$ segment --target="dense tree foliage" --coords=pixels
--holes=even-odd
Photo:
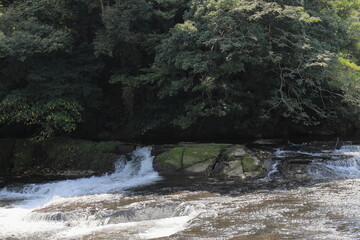
[[[330,126],[331,121],[351,129],[359,125],[360,55],[360,0],[308,0],[276,1],[221,0],[20,0],[16,1],[0,1],[0,135],[9,135],[19,132],[39,138],[73,133],[81,137],[99,133],[104,137],[132,138],[148,132],[174,130],[178,132],[209,126],[203,130],[217,132],[220,127],[223,133],[257,135],[270,126],[281,129],[285,126],[303,126],[309,129],[316,125]]]

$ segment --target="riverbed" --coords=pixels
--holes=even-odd
[[[115,172],[104,176],[71,180],[50,182],[39,184],[12,184],[0,190],[0,239],[191,239],[360,239],[360,167],[359,163],[360,147],[356,145],[347,145],[331,150],[318,148],[310,150],[301,146],[288,145],[274,149],[275,157],[265,178],[248,180],[211,178],[179,175],[159,175],[152,167],[152,159],[149,147],[139,148],[133,153],[130,161],[119,158]],[[293,161],[293,176],[285,176],[281,170],[284,164]]]

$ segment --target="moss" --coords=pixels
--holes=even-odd
[[[172,168],[176,170],[180,170],[191,166],[195,164],[207,161],[207,160],[217,158],[224,149],[231,145],[225,144],[184,144],[173,148],[157,156],[157,160],[162,167],[168,168]]]
[[[241,159],[241,158],[234,156],[224,155],[227,161],[240,161]]]
[[[107,152],[112,153],[116,152],[119,145],[123,144],[123,143],[115,141],[109,141],[105,142],[100,142],[96,144],[96,149],[101,152]]]
[[[113,170],[115,161],[118,153],[124,154],[132,151],[133,147],[120,142],[113,141],[105,142],[94,142],[86,140],[81,140],[69,138],[54,138],[46,141],[36,142],[25,139],[0,139],[0,173],[2,176],[9,175],[24,176],[48,174],[56,174],[59,172],[69,170],[92,170],[101,173],[109,172]]]
[[[260,171],[261,168],[256,164],[254,159],[252,158],[247,154],[245,155],[244,156],[242,160],[242,164],[244,172],[249,172]]]
[[[49,161],[51,164],[51,168],[55,170],[65,170],[69,169],[86,170],[92,170],[100,172],[107,172],[113,170],[113,166],[116,156],[116,149],[118,145],[123,143],[117,142],[95,142],[83,140],[66,139],[57,139],[49,144],[47,144],[47,152]]]
[[[194,145],[186,146],[185,148],[183,160],[183,167],[186,168],[198,163],[204,162],[210,159],[212,159],[217,158],[220,154],[228,145],[224,144],[198,144]]]
[[[157,158],[156,158],[162,167],[176,169],[174,170],[178,170],[182,169],[183,165],[183,161],[184,147],[175,147],[157,156]]]
[[[16,141],[12,158],[13,164],[12,173],[16,175],[27,175],[31,174],[31,170],[35,168],[39,165],[41,165],[41,157],[36,150],[37,146],[36,144],[30,141],[20,139]]]
[[[53,141],[47,142],[44,147],[47,154],[47,160],[49,167],[55,171],[65,170],[72,169],[87,169],[91,166],[84,160],[84,153],[89,152],[92,144],[86,141],[75,141],[72,139],[60,138],[62,139],[57,139]]]

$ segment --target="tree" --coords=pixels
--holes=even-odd
[[[340,88],[334,88],[329,75],[332,68],[336,63],[336,55],[343,46],[347,33],[342,20],[323,7],[324,12],[315,11],[301,1],[293,1],[290,6],[287,1],[204,0],[192,2],[190,11],[186,14],[184,22],[176,25],[156,49],[156,61],[151,68],[144,70],[145,74],[129,81],[125,79],[123,82],[134,85],[157,86],[157,99],[152,104],[166,107],[166,102],[176,102],[182,104],[176,105],[177,111],[161,106],[160,110],[175,113],[156,123],[161,124],[170,120],[173,124],[186,128],[202,119],[222,118],[231,116],[234,122],[262,122],[258,119],[268,119],[272,114],[279,115],[305,125],[317,124],[320,120],[330,116],[338,99]]]
[[[0,4],[0,125],[6,129],[24,129],[41,138],[73,132],[81,126],[77,133],[107,131],[111,134],[126,135],[143,133],[148,130],[168,127],[178,129],[195,129],[204,124],[211,133],[215,126],[223,125],[230,133],[249,131],[255,134],[272,125],[281,126],[294,123],[298,126],[312,126],[329,121],[345,122],[350,119],[354,122],[358,121],[359,91],[360,40],[359,0],[261,0],[257,1],[243,0],[67,0],[11,1],[3,0]]]
[[[94,84],[94,80],[102,66],[92,53],[91,47],[86,43],[77,42],[77,33],[72,30],[76,20],[76,1],[63,1],[19,1],[6,8],[1,18],[0,29],[0,57],[2,61],[2,74],[0,80],[2,88],[0,95],[0,124],[7,125],[14,123],[20,123],[26,126],[30,126],[36,130],[36,136],[40,138],[52,136],[65,132],[72,132],[83,119],[85,108],[95,104],[101,91]]]

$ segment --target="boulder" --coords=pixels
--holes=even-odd
[[[199,174],[203,173],[207,175],[211,172],[216,162],[216,159],[214,158],[212,159],[210,159],[204,162],[198,163],[186,168],[185,171],[187,173]]]
[[[244,171],[245,172],[250,172],[259,171],[261,167],[260,165],[260,161],[257,157],[249,155],[250,154],[245,154],[242,159],[242,163]]]
[[[171,147],[161,153],[155,158],[154,165],[156,170],[161,173],[168,173],[181,172],[187,174],[200,174],[214,177],[237,178],[243,179],[247,177],[254,177],[263,175],[265,169],[263,165],[264,159],[259,160],[258,156],[262,156],[249,149],[243,145],[219,144],[197,144],[183,143]]]
[[[211,170],[223,151],[231,145],[227,144],[203,144],[185,143],[181,143],[156,156],[154,164],[155,169],[160,172],[166,172],[183,171],[189,173],[201,173],[206,174],[209,169]]]
[[[245,151],[246,147],[243,145],[235,145],[231,147],[228,151],[228,156],[233,157],[241,157],[245,155],[246,153],[246,149]]]
[[[222,171],[222,174],[227,177],[236,177],[245,178],[245,177],[241,160],[234,160],[226,163]]]

